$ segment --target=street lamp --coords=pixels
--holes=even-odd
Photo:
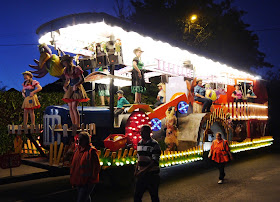
[[[193,14],[193,16],[192,14],[190,18],[191,22],[193,22],[197,20],[197,15]]]
[[[187,20],[188,26],[188,31],[190,34],[191,24],[193,23],[197,20],[197,16],[198,15],[194,14],[190,16],[189,20]]]

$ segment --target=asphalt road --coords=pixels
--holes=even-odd
[[[280,201],[280,151],[275,149],[267,149],[262,151],[252,151],[240,154],[235,156],[235,160],[227,165],[225,183],[221,185],[217,184],[218,178],[218,170],[212,166],[210,161],[197,162],[188,165],[178,166],[161,170],[161,183],[159,191],[160,200],[163,201],[224,201]],[[42,202],[47,201],[75,201],[76,194],[76,190],[73,190],[69,184],[69,176],[63,176],[59,177],[53,177],[8,184],[0,186],[0,202],[13,201],[38,201]],[[127,186],[120,186],[116,183],[112,185],[106,184],[99,184],[92,195],[93,201],[133,201],[133,181]],[[122,182],[128,182],[128,175],[131,174],[128,170],[122,173],[108,173],[111,175],[118,175]],[[149,194],[145,193],[142,201],[150,201]]]

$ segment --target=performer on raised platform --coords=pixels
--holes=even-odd
[[[141,60],[141,54],[145,51],[142,51],[140,47],[137,48],[133,50],[135,51],[133,51],[136,56],[133,60],[132,80],[132,82],[131,92],[134,94],[135,94],[135,103],[141,103],[141,96],[146,90],[144,76],[144,72],[143,68],[144,64]]]
[[[71,120],[73,125],[80,126],[80,117],[79,113],[77,109],[79,102],[85,102],[89,101],[89,100],[82,84],[84,81],[83,71],[80,66],[75,66],[73,63],[73,59],[74,58],[69,55],[65,55],[59,60],[61,60],[61,64],[65,67],[64,71],[65,79],[66,79],[63,88],[65,92],[64,96],[62,100],[68,103]]]
[[[34,109],[38,109],[41,106],[37,96],[36,93],[42,90],[42,87],[41,87],[39,82],[35,80],[31,79],[33,78],[33,74],[29,71],[26,71],[22,73],[25,81],[23,83],[22,96],[24,97],[24,101],[22,107],[24,110],[23,125],[27,125],[28,119],[28,113],[30,116],[32,126],[33,125],[35,125],[35,118]]]
[[[164,83],[160,83],[157,85],[159,90],[157,97],[157,101],[154,105],[155,109],[156,108],[161,105],[165,103],[166,101],[166,94],[165,85]]]
[[[119,122],[119,120],[118,116],[123,113],[125,108],[124,105],[130,104],[124,96],[124,92],[121,90],[119,90],[116,92],[118,96],[117,106],[115,110],[114,111],[114,118],[115,126],[118,126]]]
[[[210,112],[210,109],[212,104],[212,100],[208,98],[205,97],[205,93],[206,91],[202,84],[202,79],[198,79],[196,82],[197,84],[194,88],[194,96],[195,94],[194,99],[195,101],[202,102],[203,104],[202,113],[209,112]]]
[[[234,102],[238,103],[239,102],[243,102],[242,96],[243,97],[241,89],[240,91],[240,86],[241,85],[237,84],[235,86],[234,84],[235,90],[235,92],[234,90],[231,96],[234,98]]]
[[[110,98],[109,85],[107,84],[98,84],[98,94],[100,98],[101,104],[103,106],[105,106],[105,97],[108,103],[108,106],[110,102]],[[97,70],[99,71],[106,72],[104,73],[109,73],[108,68],[109,67],[104,66],[106,67],[101,67]]]
[[[257,98],[257,97],[253,91],[253,85],[249,85],[249,88],[247,92],[247,99],[248,97],[247,102],[251,102],[254,103],[256,98]]]

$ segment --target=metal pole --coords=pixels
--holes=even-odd
[[[111,78],[110,83],[110,108],[111,126],[113,130],[114,124],[114,94],[113,90],[114,84],[113,86],[114,82],[114,80],[115,79]],[[111,68],[110,74],[113,75],[114,75],[114,73],[115,65],[112,65]]]
[[[11,161],[11,157],[9,155],[8,159],[9,158],[8,162],[9,162],[10,173],[10,177],[12,177],[12,168],[11,164],[12,166]]]
[[[82,108],[81,115],[81,119],[80,124],[84,123],[83,122],[83,101],[82,103]]]

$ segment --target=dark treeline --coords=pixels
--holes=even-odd
[[[232,6],[233,0],[223,0],[219,1],[211,0],[130,0],[130,5],[123,0],[115,0],[114,9],[118,17],[139,25],[145,29],[150,31],[156,36],[162,36],[178,43],[183,47],[196,53],[243,70],[250,71],[251,67],[259,68],[264,67],[272,67],[273,65],[265,61],[265,54],[259,50],[259,38],[254,32],[250,30],[250,25],[243,22],[242,17],[247,13]],[[190,20],[193,14],[197,15],[197,20]]]

